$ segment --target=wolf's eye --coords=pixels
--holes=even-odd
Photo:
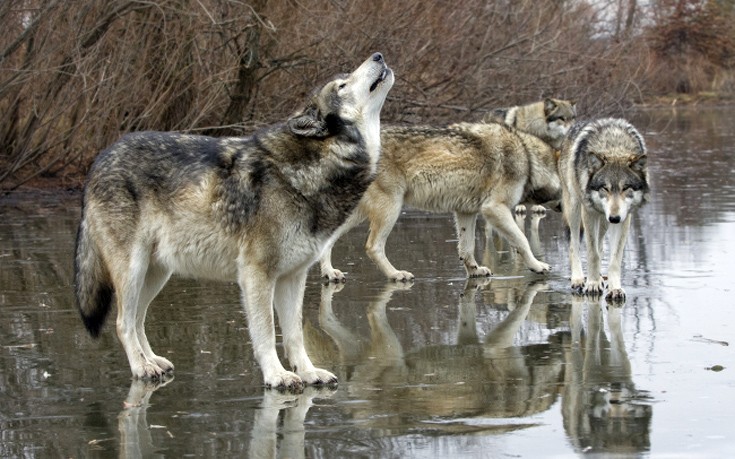
[[[341,83],[338,87],[338,89],[342,89],[346,87],[347,84],[345,82]]]

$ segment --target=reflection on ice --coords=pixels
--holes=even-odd
[[[489,280],[469,280],[458,301],[459,324],[455,344],[435,344],[405,352],[389,321],[386,308],[394,293],[411,287],[398,283],[388,283],[380,295],[367,307],[370,336],[366,340],[340,323],[333,311],[333,295],[342,287],[331,284],[323,286],[320,310],[320,326],[327,336],[312,333],[308,340],[312,347],[311,351],[319,361],[340,361],[343,367],[342,386],[355,398],[370,401],[361,405],[345,407],[351,416],[368,424],[402,431],[416,427],[414,419],[440,419],[444,417],[490,417],[494,418],[523,417],[549,409],[557,399],[557,388],[562,376],[562,355],[560,338],[556,337],[543,344],[514,345],[514,339],[525,320],[537,294],[547,288],[541,283],[530,285],[517,306],[482,339],[477,335],[476,310],[476,293],[489,284]],[[335,346],[324,343],[324,339],[331,339]]]
[[[605,303],[595,299],[575,296],[572,301],[570,322],[571,342],[565,345],[565,367],[562,406],[564,427],[571,442],[579,452],[636,453],[648,451],[650,447],[650,430],[652,415],[652,406],[645,402],[647,394],[637,389],[632,379],[631,365],[625,347],[622,329],[621,314],[622,308],[615,306],[605,308]]]

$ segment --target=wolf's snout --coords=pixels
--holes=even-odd
[[[617,215],[615,216],[610,216],[609,219],[608,219],[610,223],[615,224],[616,224],[620,223],[621,219],[621,217]]]
[[[373,61],[378,62],[382,62],[384,61],[384,57],[383,56],[380,52],[377,52],[373,54],[372,59]]]

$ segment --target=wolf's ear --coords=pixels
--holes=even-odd
[[[544,111],[546,115],[550,114],[557,106],[556,102],[550,98],[545,98],[544,101]]]
[[[319,116],[316,108],[308,108],[301,113],[296,115],[288,120],[287,124],[292,133],[299,136],[321,138],[325,137],[329,134],[326,121]]]
[[[589,152],[588,159],[588,163],[591,170],[596,172],[602,168],[606,163],[605,158],[601,155],[595,152]]]
[[[641,173],[645,171],[647,166],[647,155],[639,155],[641,156],[635,155],[637,156],[633,156],[629,162],[629,166],[634,172]]]

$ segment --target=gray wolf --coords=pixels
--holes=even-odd
[[[536,259],[525,236],[515,223],[510,209],[521,201],[539,203],[561,198],[561,186],[556,168],[557,156],[552,148],[538,138],[498,123],[461,123],[445,127],[417,126],[406,127],[390,126],[383,128],[381,135],[382,152],[376,179],[368,188],[356,210],[338,232],[337,237],[364,220],[369,220],[370,232],[366,245],[367,253],[387,278],[397,281],[411,281],[414,277],[411,272],[395,269],[385,254],[386,241],[404,205],[432,212],[453,212],[459,239],[458,252],[469,277],[490,276],[492,270],[477,263],[474,255],[476,215],[480,213],[518,250],[529,269],[538,273],[550,272],[549,265]],[[332,267],[330,244],[321,259],[321,275],[332,281],[344,281],[344,273]]]
[[[302,305],[307,271],[337,229],[357,205],[374,176],[380,152],[380,111],[395,77],[377,52],[350,74],[335,77],[315,92],[303,108],[285,122],[245,137],[216,138],[172,133],[136,133],[127,135],[100,154],[90,170],[83,198],[83,211],[77,237],[75,268],[76,297],[83,321],[92,336],[98,335],[114,298],[117,308],[117,333],[127,355],[134,378],[159,379],[173,370],[172,362],[153,353],[143,328],[147,307],[172,274],[220,280],[236,280],[241,290],[255,356],[261,368],[266,386],[301,390],[304,384],[337,383],[334,374],[314,367],[303,346]],[[294,372],[286,370],[277,356],[274,307],[282,330],[285,354]]]
[[[485,115],[484,121],[502,123],[540,138],[556,149],[560,149],[563,141],[569,130],[576,121],[576,102],[571,100],[545,98],[544,100],[520,106],[495,109]]]
[[[553,98],[546,98],[543,100],[523,105],[495,109],[485,115],[484,121],[502,123],[540,138],[558,151],[561,147],[562,143],[572,125],[577,121],[576,101]],[[514,211],[519,215],[526,215],[526,203],[521,203],[515,207]],[[536,204],[531,207],[531,213],[541,213],[547,211],[543,205]],[[486,239],[490,240],[492,228],[489,224],[485,226]],[[547,203],[551,208],[557,208],[559,203]]]
[[[628,121],[621,119],[605,118],[594,121],[578,123],[573,127],[563,145],[559,163],[559,173],[563,184],[562,209],[571,234],[570,240],[571,286],[574,291],[597,295],[603,293],[603,280],[600,270],[604,235],[609,232],[611,252],[608,273],[609,291],[606,297],[614,301],[624,300],[625,293],[621,285],[621,267],[624,248],[632,217],[631,212],[648,200],[650,193],[647,164],[647,151],[643,137]],[[579,251],[580,224],[586,241],[588,272],[586,282],[583,273]]]

